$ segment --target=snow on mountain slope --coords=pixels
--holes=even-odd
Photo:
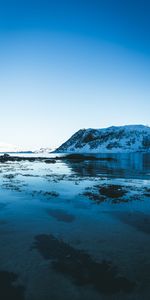
[[[125,126],[114,126],[102,129],[82,129],[77,132],[68,140],[59,147],[55,152],[66,152],[70,153],[74,152],[81,153],[87,153],[120,152],[150,152],[150,127],[142,125],[127,125]]]

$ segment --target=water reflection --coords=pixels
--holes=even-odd
[[[78,162],[68,161],[65,162],[68,167],[70,169],[79,176],[94,176],[94,177],[102,175],[104,176],[108,176],[124,178],[140,178],[149,179],[150,177],[150,154],[148,153],[132,153],[128,154],[98,154],[94,155],[97,157],[104,158],[113,158],[112,160],[108,159],[109,160],[98,160],[94,161],[90,160]]]

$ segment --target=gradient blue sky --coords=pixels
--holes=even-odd
[[[145,124],[150,125],[150,4],[149,0],[61,0],[2,0],[0,4],[0,126],[0,141],[20,145],[27,148],[54,146],[59,145],[79,129],[91,127],[98,128],[114,125],[133,124]]]

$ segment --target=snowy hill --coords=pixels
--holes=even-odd
[[[116,127],[114,126],[102,129],[82,129],[77,132],[68,140],[58,148],[55,152],[66,152],[70,153],[72,152],[83,153],[87,153],[120,152],[150,152],[150,127],[142,125],[128,125],[126,126],[122,126]]]
[[[51,148],[41,148],[37,150],[34,150],[34,153],[40,153],[38,154],[43,153],[48,153],[52,152],[53,149]]]
[[[28,148],[25,148],[21,147],[11,144],[1,142],[0,145],[0,153],[31,153],[40,154],[49,153],[54,149],[50,148],[41,148],[37,150],[33,149],[32,150]]]

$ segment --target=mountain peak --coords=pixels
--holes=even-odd
[[[88,128],[90,129],[81,129],[71,136],[71,138],[61,145],[55,152],[65,152],[72,153],[70,152],[86,153],[119,152],[150,152],[150,127],[146,126],[139,124],[141,125],[135,125],[113,126],[107,128],[97,129]]]

